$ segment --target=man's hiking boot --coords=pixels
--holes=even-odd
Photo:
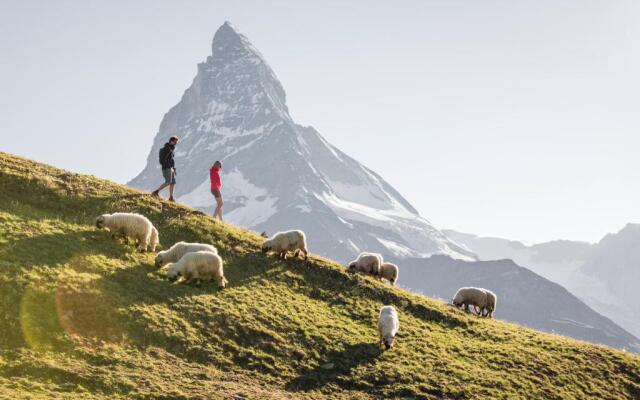
[[[175,199],[172,197],[171,196],[168,200],[171,202],[175,202]]]
[[[150,194],[155,197],[159,197],[159,193],[158,191],[154,191]]]

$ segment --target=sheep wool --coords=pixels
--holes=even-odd
[[[380,343],[388,350],[393,346],[397,332],[398,332],[400,325],[396,309],[392,306],[383,306],[380,311],[378,321],[378,327],[380,339]]]
[[[399,277],[399,268],[396,264],[385,262],[380,267],[379,278],[388,280],[394,287]]]
[[[112,214],[103,214],[96,218],[95,226],[99,229],[108,229],[115,238],[118,235],[122,235],[127,238],[132,238],[138,242],[138,249],[142,251],[155,251],[156,247],[159,243],[159,237],[157,229],[153,225],[145,216],[134,213],[116,213]]]
[[[456,307],[462,307],[467,313],[469,310],[469,304],[481,310],[479,315],[481,314],[487,303],[487,294],[485,289],[472,287],[463,287],[458,290],[455,295],[452,302]]]
[[[298,257],[300,252],[304,254],[304,259],[308,260],[308,251],[306,237],[304,232],[300,230],[289,230],[291,231],[278,232],[271,238],[266,240],[261,247],[262,252],[276,252],[280,258],[286,259],[287,254],[290,250],[294,252],[294,257]]]
[[[155,258],[155,265],[159,268],[169,263],[174,263],[180,260],[185,254],[198,251],[208,251],[218,255],[217,249],[213,245],[201,243],[190,243],[183,241],[176,243],[167,250],[158,252]]]
[[[359,255],[357,259],[353,261],[349,264],[348,268],[351,272],[355,272],[355,271],[374,276],[378,276],[380,272],[380,267],[383,263],[383,259],[380,254],[376,253],[363,252]]]
[[[223,261],[219,255],[208,251],[197,251],[185,254],[180,260],[172,264],[167,271],[167,276],[169,280],[174,281],[182,276],[186,283],[195,282],[197,286],[203,281],[207,282],[213,280],[217,281],[220,288],[227,288],[228,282],[224,276]]]
[[[484,309],[482,310],[483,316],[491,318],[493,318],[493,312],[495,311],[497,304],[497,297],[495,293],[487,289],[484,289],[485,292],[487,297],[486,298],[486,303]]]

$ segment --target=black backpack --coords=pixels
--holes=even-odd
[[[170,152],[170,148],[167,147],[169,146],[163,146],[159,151],[159,163],[163,166],[165,162],[168,157],[168,152]]]

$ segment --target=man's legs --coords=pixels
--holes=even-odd
[[[174,192],[176,184],[175,174],[175,170],[172,168],[170,172],[170,178],[169,182],[170,182],[169,188],[170,194],[169,201],[175,201],[174,198]]]
[[[160,187],[153,192],[152,193],[153,195],[158,196],[160,191],[166,187],[171,185],[167,182],[164,182]],[[173,186],[172,184],[171,186]]]
[[[152,195],[157,196],[159,196],[159,192],[163,189],[168,186],[170,187],[170,199],[174,198],[173,197],[173,193],[175,185],[175,176],[172,168],[171,170],[168,169],[163,169],[162,172],[165,181],[158,189],[153,192],[152,191]]]

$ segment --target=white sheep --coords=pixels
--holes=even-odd
[[[398,266],[392,263],[384,262],[380,267],[379,274],[378,276],[380,280],[384,278],[390,282],[392,286],[395,286],[399,276],[399,270]]]
[[[469,310],[469,305],[473,305],[477,315],[480,315],[487,306],[487,292],[485,289],[472,287],[463,287],[458,290],[455,295],[452,302],[454,306],[459,308],[462,307],[467,313]],[[480,310],[478,313],[478,309]]]
[[[380,271],[380,267],[383,263],[383,259],[380,254],[376,253],[363,252],[359,254],[358,258],[350,263],[348,267],[349,271],[353,272],[357,271],[362,273],[371,275],[378,276]]]
[[[481,311],[483,316],[486,317],[493,318],[493,312],[495,311],[497,304],[497,297],[495,293],[487,289],[484,289],[485,292],[487,297],[485,306]]]
[[[281,258],[286,259],[287,253],[290,251],[294,251],[294,257],[297,257],[301,251],[304,255],[304,259],[308,260],[308,253],[306,237],[303,231],[299,230],[289,230],[291,231],[278,232],[271,238],[266,240],[261,247],[262,252],[266,253],[272,251],[278,254]]]
[[[159,243],[159,237],[157,229],[153,225],[145,216],[134,213],[116,213],[112,214],[104,214],[96,218],[95,224],[98,229],[108,228],[114,238],[119,235],[122,235],[126,238],[132,238],[138,242],[138,249],[144,251],[149,250],[153,252]]]
[[[387,350],[393,346],[395,338],[400,326],[397,312],[393,306],[383,306],[380,311],[378,322],[378,327],[380,339],[380,343],[384,345]]]
[[[199,286],[202,281],[216,280],[220,288],[227,288],[228,282],[224,276],[223,261],[219,255],[208,251],[197,251],[185,254],[181,259],[172,264],[167,271],[167,276],[169,280],[173,281],[177,280],[181,275],[184,278],[186,283],[190,283],[194,281]]]
[[[187,253],[199,251],[208,251],[218,255],[217,249],[213,245],[200,243],[189,243],[182,241],[176,243],[167,250],[158,252],[155,258],[155,265],[159,268],[169,263],[174,263],[181,259]]]

